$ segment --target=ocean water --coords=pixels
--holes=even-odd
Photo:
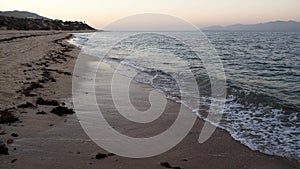
[[[205,36],[199,36],[199,32],[154,32],[150,33],[142,32],[101,32],[97,33],[83,33],[75,34],[75,38],[70,42],[82,47],[84,52],[105,59],[110,62],[116,62],[138,73],[133,79],[138,82],[148,84],[163,91],[171,99],[180,102],[180,89],[174,79],[176,77],[187,82],[186,86],[190,86],[184,72],[188,67],[193,73],[198,85],[200,94],[198,99],[200,110],[198,114],[202,119],[208,115],[202,110],[207,110],[212,100],[210,79],[204,64],[199,56],[204,55],[218,55],[223,65],[227,81],[226,87],[227,93],[224,114],[218,126],[230,133],[233,138],[252,149],[268,154],[282,156],[300,161],[300,37],[300,33],[266,32],[204,32]],[[209,42],[216,52],[205,45]],[[211,60],[210,66],[214,65],[215,60]]]

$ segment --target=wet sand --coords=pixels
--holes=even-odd
[[[59,116],[50,112],[59,105],[41,105],[36,102],[39,97],[45,100],[57,101],[60,106],[64,107],[73,108],[72,101],[72,78],[74,65],[80,50],[64,41],[70,37],[68,33],[50,32],[27,32],[1,31],[0,36],[0,110],[11,109],[7,110],[20,120],[12,123],[0,124],[0,140],[5,142],[9,139],[13,139],[13,143],[7,145],[9,155],[0,155],[0,168],[104,168],[167,168],[166,161],[172,167],[196,169],[203,168],[207,169],[222,168],[231,169],[240,168],[275,169],[298,168],[300,165],[280,157],[266,155],[253,151],[232,139],[227,132],[217,129],[211,138],[203,144],[198,144],[198,138],[204,121],[198,119],[186,138],[175,147],[165,153],[154,157],[139,159],[133,159],[113,155],[96,160],[96,154],[100,153],[108,155],[110,153],[97,146],[84,132],[75,114]],[[167,101],[167,106],[163,115],[152,123],[142,125],[130,122],[119,115],[111,100],[109,86],[111,69],[107,68],[98,74],[102,81],[109,84],[97,86],[97,97],[101,101],[100,106],[102,112],[107,120],[116,130],[133,137],[140,137],[156,135],[167,128],[175,121],[180,105],[171,101]],[[130,88],[132,104],[140,110],[145,110],[149,108],[148,93],[153,90],[150,86],[139,84],[132,82]],[[83,64],[98,61],[94,57],[86,56]],[[84,76],[75,76],[75,78],[88,78]],[[17,137],[11,135],[16,132]],[[24,104],[28,102],[33,106]],[[89,93],[89,91],[78,91],[83,92]],[[185,110],[188,114],[192,112]]]

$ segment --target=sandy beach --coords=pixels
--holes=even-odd
[[[211,138],[201,145],[197,142],[204,121],[198,118],[192,129],[184,140],[174,148],[158,156],[140,159],[133,159],[111,154],[97,146],[86,134],[82,128],[75,114],[72,114],[72,78],[74,66],[80,49],[66,42],[72,35],[67,32],[43,31],[0,31],[0,38],[0,111],[1,115],[0,138],[8,149],[8,155],[0,155],[0,168],[28,168],[32,169],[39,168],[97,168],[126,169],[137,168],[152,169],[156,168],[199,169],[253,169],[287,169],[300,168],[300,164],[281,157],[266,155],[250,149],[236,141],[225,131],[217,129]],[[168,100],[164,113],[157,121],[142,126],[124,120],[113,106],[111,96],[107,86],[103,85],[98,88],[100,92],[99,98],[104,100],[100,106],[105,117],[113,127],[122,133],[135,137],[141,137],[154,135],[163,131],[173,123],[177,115],[180,105]],[[133,96],[131,102],[141,110],[145,110],[149,108],[148,94],[153,89],[149,86],[132,82],[130,89]],[[102,80],[109,82],[109,74],[113,71],[110,67],[98,74]],[[97,61],[99,59],[86,55],[86,64]],[[13,117],[11,121],[5,122],[4,114]],[[95,158],[98,153],[105,154],[104,158]],[[193,113],[186,108],[187,113]]]

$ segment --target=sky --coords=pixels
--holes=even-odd
[[[240,23],[243,24],[249,24],[280,20],[291,20],[300,21],[300,0],[1,0],[0,9],[2,11],[16,10],[29,11],[53,19],[84,21],[92,26],[100,29],[114,21],[127,16],[143,13],[158,13],[170,15],[178,17],[188,21],[200,27],[216,25],[227,25]]]

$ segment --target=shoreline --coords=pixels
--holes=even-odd
[[[136,125],[131,123],[121,122],[125,118],[120,116],[116,117],[112,117],[109,115],[104,115],[107,120],[108,121],[112,120],[114,122],[108,123],[120,132],[128,135],[134,137],[147,137],[155,135],[160,133],[167,129],[165,125],[171,125],[177,115],[176,113],[181,105],[173,100],[169,99],[168,100],[169,107],[167,104],[166,110],[163,114],[172,114],[168,117],[161,116],[158,118],[162,118],[162,121],[157,120],[149,125],[146,124],[146,127],[140,129],[136,129],[142,126]],[[270,158],[276,161],[278,160],[284,163],[289,164],[290,162],[291,166],[290,167],[294,166],[295,168],[299,168],[297,162],[284,157],[272,155],[265,154],[256,150],[251,150],[250,148],[236,140],[225,130],[217,127],[216,131],[217,135],[223,135],[220,137],[224,137],[225,141],[231,144],[237,144],[236,151],[248,151],[249,155],[258,154],[257,156],[263,158]],[[129,95],[138,97],[131,98],[132,103],[138,110],[142,110],[146,111],[149,107],[149,105],[140,101],[140,100],[144,100],[144,97],[149,95],[149,94],[154,88],[150,85],[139,83],[134,81],[131,87],[134,92]],[[96,91],[102,91],[100,96],[95,96],[100,100],[97,100],[103,110],[108,110],[110,114],[115,114],[118,112],[111,105],[116,104],[112,102],[109,105],[106,98],[105,104],[100,104],[101,95],[105,95],[110,101],[111,97],[110,90],[111,86],[107,87],[107,83],[99,85],[102,87],[96,89]],[[193,137],[194,141],[190,140],[188,141],[196,144],[195,147],[198,147],[198,138],[199,135],[204,123],[204,120],[198,117],[196,122],[193,128],[187,136],[188,137]],[[112,68],[107,68],[98,70],[99,76],[104,79],[99,79],[99,82],[96,81],[96,84],[100,84],[100,81],[111,81],[110,77],[107,72],[114,71]],[[100,60],[93,56],[89,56],[84,54],[87,62],[99,62]],[[271,164],[270,166],[265,165],[261,168],[276,168],[275,166],[281,167],[280,163],[275,165]],[[148,129],[150,125],[156,125],[160,127],[153,130],[147,131],[143,129]],[[212,136],[213,138],[212,144],[217,144],[214,139],[220,136]],[[183,105],[189,113],[193,113],[190,109]],[[127,78],[126,76],[120,75],[118,73],[117,77],[122,76],[123,78]],[[132,129],[140,131],[137,134],[136,131],[131,132]],[[115,122],[114,118],[118,118],[117,123]],[[262,159],[256,159],[258,163]],[[192,166],[193,169],[200,166]],[[85,77],[86,80],[92,77]],[[219,153],[221,157],[224,154]],[[124,83],[120,83],[121,87]],[[216,152],[215,156],[219,156]],[[87,66],[83,66],[84,68],[89,67]],[[211,137],[207,142],[210,142]],[[183,147],[191,144],[189,143]],[[193,154],[194,157],[198,155]],[[165,124],[159,124],[163,122]],[[172,148],[176,150],[176,147]],[[240,160],[238,156],[236,158]],[[88,83],[84,85],[89,85]],[[208,143],[210,148],[210,143]],[[172,149],[168,151],[169,153]],[[199,147],[202,147],[201,144]],[[143,90],[142,92],[139,90]],[[255,165],[252,167],[256,167]]]
[[[99,160],[95,159],[95,155],[100,152],[105,153],[109,153],[94,144],[86,135],[82,129],[75,115],[69,115],[65,117],[60,117],[50,112],[53,106],[37,105],[35,104],[38,97],[56,100],[61,104],[63,102],[70,107],[72,107],[70,98],[72,97],[72,74],[76,58],[80,51],[80,49],[69,44],[63,39],[69,36],[70,31],[62,33],[42,35],[40,31],[15,31],[11,33],[0,31],[0,43],[1,51],[0,55],[1,65],[1,94],[0,96],[1,110],[11,107],[16,107],[24,102],[32,102],[36,107],[28,108],[15,108],[14,114],[21,120],[10,125],[1,124],[1,129],[7,134],[0,135],[0,139],[4,141],[11,138],[13,139],[13,143],[8,145],[10,155],[0,155],[0,168],[41,168],[68,168],[72,167],[77,168],[97,168],[101,167],[108,168],[165,168],[159,164],[166,161],[173,166],[177,166],[183,168],[255,168],[299,168],[299,165],[284,158],[275,156],[266,155],[256,151],[253,151],[235,140],[225,131],[217,129],[211,138],[203,144],[198,143],[199,132],[204,121],[198,118],[193,128],[185,139],[175,147],[167,152],[157,156],[144,159],[130,159],[117,156],[113,156]],[[168,101],[169,106],[166,111],[169,116],[164,116],[159,123],[155,127],[147,126],[149,130],[145,135],[154,134],[159,130],[166,128],[166,124],[171,124],[179,104],[174,102]],[[144,129],[130,124],[127,129],[122,128],[126,123],[120,121],[120,117],[113,114],[107,113],[107,117],[111,120],[113,125],[125,133],[136,136],[143,136]],[[24,96],[16,91],[28,86],[32,82],[45,78],[45,72],[49,72],[51,77],[55,79],[55,82],[50,80],[42,84],[43,87],[33,89],[29,94],[36,94],[36,96]],[[132,102],[143,100],[139,103],[141,109],[145,109],[149,106],[146,101],[144,94],[152,90],[149,86],[135,83],[132,91],[138,96]],[[1,41],[2,38],[7,39],[20,36],[20,33],[35,35],[9,40]],[[45,111],[46,115],[38,115],[35,113]],[[15,138],[10,135],[17,132],[19,136]],[[98,59],[92,58],[87,58],[87,61],[93,61]],[[111,105],[106,103],[104,107],[110,108]],[[49,31],[43,31],[43,33],[49,33]],[[57,59],[53,62],[53,57]],[[48,63],[44,61],[48,58]]]

